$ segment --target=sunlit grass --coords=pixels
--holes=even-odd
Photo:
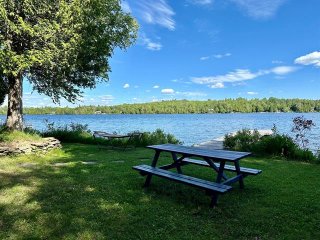
[[[34,155],[0,158],[0,239],[319,239],[320,206],[318,202],[320,198],[320,184],[319,179],[320,165],[271,159],[253,158],[242,160],[242,165],[262,169],[263,173],[259,176],[245,178],[245,190],[240,190],[237,183],[231,192],[221,197],[217,209],[208,209],[210,199],[200,190],[155,177],[149,189],[145,190],[141,187],[145,179],[132,169],[131,166],[149,163],[153,155],[151,150],[140,148],[134,150],[120,151],[99,149],[93,145],[68,144],[61,150],[56,150],[45,156]],[[193,166],[184,166],[184,173],[208,179],[215,178],[210,169]],[[59,167],[54,163],[68,163]],[[159,159],[163,164],[169,160]],[[86,164],[82,162],[94,162],[97,164]]]
[[[31,142],[40,141],[42,140],[41,136],[35,133],[29,133],[18,131],[0,131],[0,143],[3,142],[7,142],[11,143],[16,142]]]

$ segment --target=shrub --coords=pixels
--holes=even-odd
[[[229,134],[225,135],[225,139],[223,143],[224,147],[239,151],[252,151],[253,144],[258,141],[261,137],[261,136],[257,130],[251,131],[248,129],[242,129],[244,130],[239,130],[235,135]]]
[[[294,160],[309,161],[315,160],[315,155],[311,151],[307,149],[303,149],[290,137],[286,135],[275,134],[263,137],[259,141],[254,144],[253,148],[253,152],[262,155],[268,155],[279,156]]]
[[[295,133],[295,141],[301,148],[306,149],[309,142],[310,141],[306,138],[306,134],[311,131],[311,128],[315,125],[312,120],[308,120],[303,117],[305,116],[298,116],[293,119],[293,123],[292,132]]]
[[[80,124],[74,123],[67,125],[55,127],[54,123],[52,123],[46,122],[47,126],[47,130],[41,133],[43,137],[53,137],[57,139],[62,142],[69,143],[80,143],[91,144],[99,142],[99,140],[94,139],[91,132],[88,130],[88,126]]]
[[[75,123],[58,127],[54,127],[54,123],[47,122],[47,129],[42,134],[42,136],[47,137],[54,137],[62,142],[73,143],[96,144],[118,146],[122,146],[127,143],[127,139],[118,139],[108,140],[101,138],[94,138],[92,132],[88,129],[88,125],[84,125]],[[158,129],[153,132],[147,132],[143,133],[141,137],[137,135],[132,138],[128,144],[128,145],[137,146],[143,147],[148,145],[170,143],[177,144],[181,142],[175,138],[172,134],[166,134],[162,129]],[[132,134],[136,132],[132,132]]]
[[[141,139],[140,139],[137,137],[133,138],[134,145],[137,146],[143,146],[159,144],[171,143],[174,144],[179,144],[183,143],[181,142],[177,139],[176,139],[174,135],[165,133],[163,130],[159,129],[158,129],[153,132],[144,132],[141,137]]]
[[[303,161],[312,161],[316,160],[316,157],[310,150],[301,148],[292,138],[286,135],[282,135],[277,132],[275,127],[273,132],[273,134],[269,136],[262,136],[256,131],[252,132],[246,129],[237,132],[234,136],[230,135],[226,135],[224,143],[224,146],[239,151],[248,151],[252,152],[257,155],[261,155],[278,156],[283,157],[287,159]]]

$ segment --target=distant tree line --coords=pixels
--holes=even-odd
[[[126,104],[111,106],[80,106],[72,108],[70,107],[56,107],[26,108],[24,112],[26,114],[105,114],[162,114],[205,113],[234,113],[239,112],[243,113],[266,112],[320,112],[320,100],[292,99],[262,98],[264,99],[250,99],[239,98],[235,99],[214,100],[200,101],[176,100],[135,104]],[[0,110],[0,114],[6,114],[6,108],[2,107]]]

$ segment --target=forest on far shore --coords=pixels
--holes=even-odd
[[[24,114],[170,114],[203,113],[234,113],[239,112],[244,113],[267,112],[320,112],[320,100],[294,99],[262,98],[264,99],[250,99],[239,98],[235,99],[213,100],[200,101],[182,100],[176,100],[164,101],[145,103],[125,104],[110,106],[89,106],[67,107],[26,107],[24,110]],[[4,106],[0,108],[0,114],[6,114],[7,108]]]

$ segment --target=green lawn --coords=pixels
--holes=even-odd
[[[10,158],[0,158],[0,239],[168,239],[320,239],[320,180],[320,165],[269,159],[260,159],[250,158],[242,161],[243,166],[258,168],[263,170],[263,174],[245,179],[245,189],[241,190],[236,184],[231,192],[219,198],[219,205],[214,209],[208,209],[210,198],[198,189],[155,177],[149,189],[143,190],[142,185],[145,179],[130,167],[140,164],[149,164],[154,152],[143,148],[128,151],[100,150],[94,145],[65,144],[63,150],[54,151],[46,156],[29,156]],[[192,165],[184,167],[184,173],[209,179],[214,177],[209,169]],[[96,165],[85,164],[81,161],[97,161]],[[69,163],[63,166],[54,166],[53,163]]]

